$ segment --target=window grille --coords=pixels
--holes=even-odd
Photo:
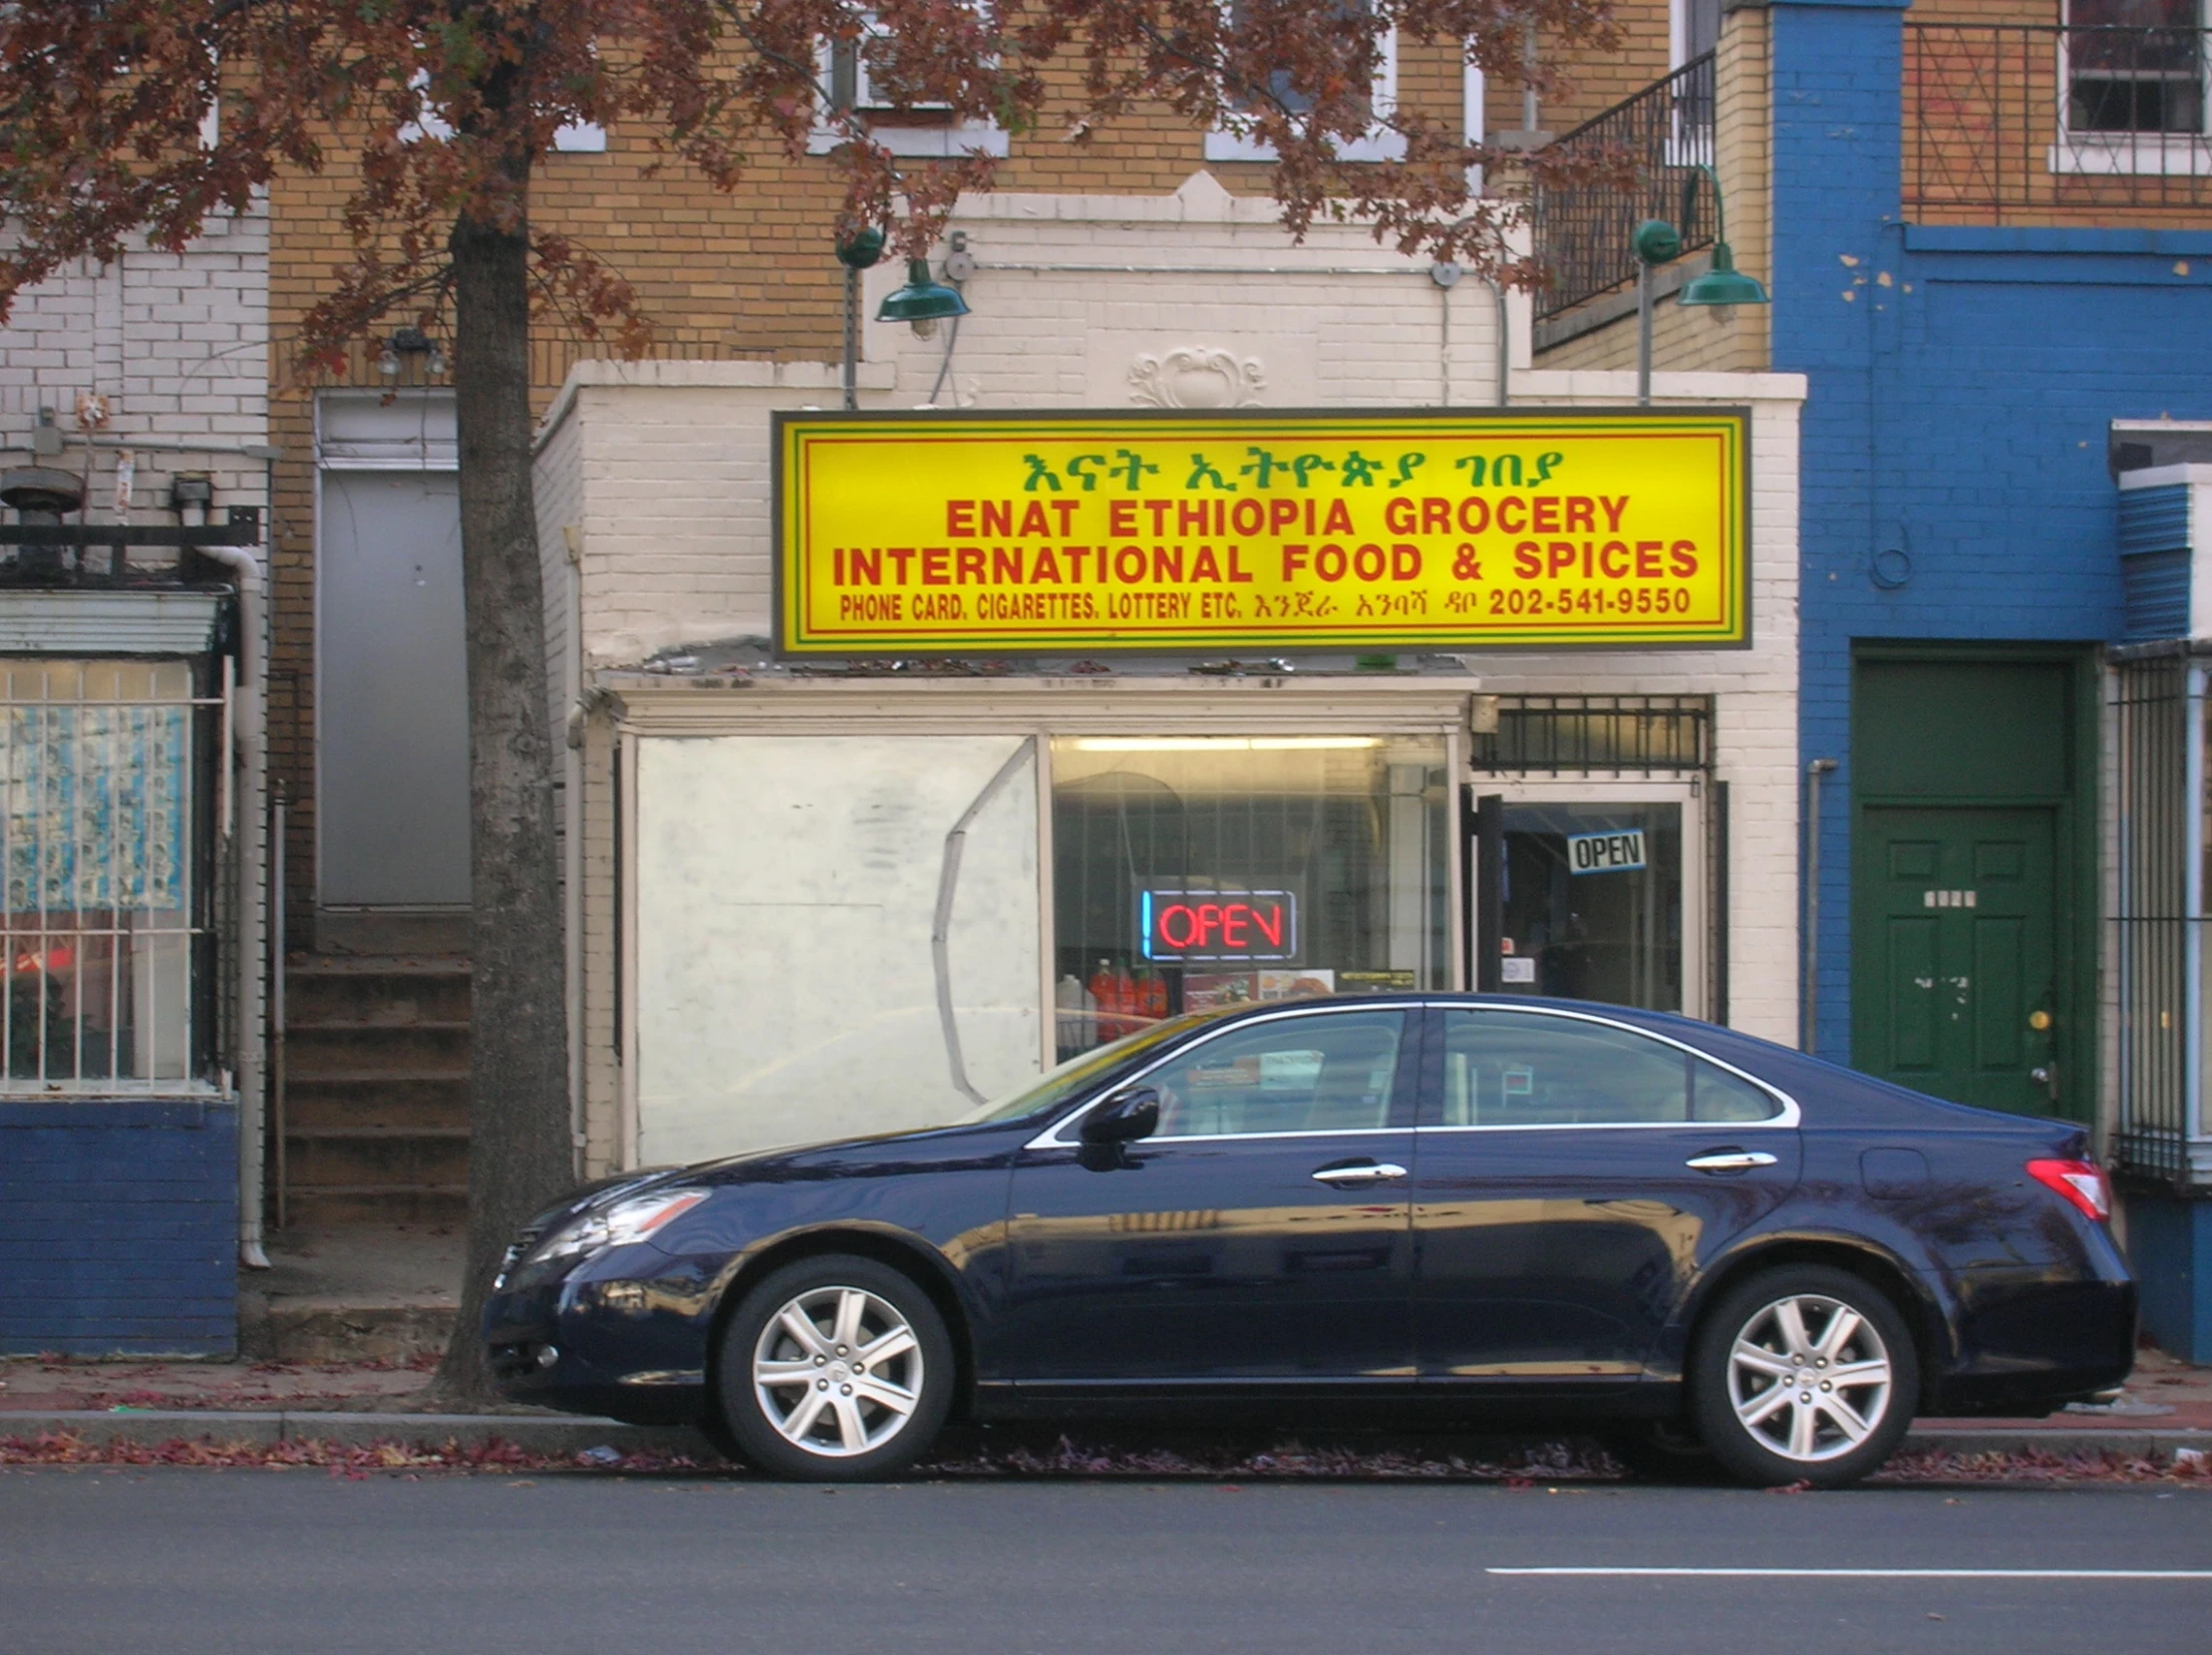
[[[1470,760],[1476,772],[1686,772],[1707,770],[1711,763],[1712,698],[1698,696],[1501,696],[1495,732],[1474,734]]]
[[[2186,1143],[2188,1022],[2199,1010],[2186,1004],[2190,929],[2205,920],[2186,911],[2186,873],[2191,810],[2202,811],[2204,802],[2185,798],[2186,745],[2203,737],[2191,729],[2187,658],[2168,656],[2121,664],[2111,680],[2117,720],[2118,900],[2112,917],[2119,984],[2118,1113],[2111,1158],[2124,1170],[2163,1179],[2178,1179],[2184,1172]]]
[[[180,661],[44,660],[0,664],[0,878],[4,878],[6,993],[0,1000],[1,1089],[13,1094],[149,1092],[205,1082],[213,1010],[207,956],[213,945],[205,870],[220,700],[197,694],[192,666]]]
[[[2074,0],[2071,26],[1905,23],[1904,204],[1919,214],[1994,213],[2064,208],[2088,211],[2134,208],[2197,212],[2212,198],[2212,137],[2206,133],[2207,86],[2212,60],[2193,0]]]

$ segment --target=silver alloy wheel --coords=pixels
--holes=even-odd
[[[1840,1300],[1811,1292],[1782,1297],[1756,1311],[1738,1332],[1729,1358],[1729,1401],[1739,1423],[1759,1446],[1782,1459],[1809,1464],[1836,1459],[1853,1451],[1880,1427],[1893,1402],[1890,1354],[1871,1320]]]
[[[848,1458],[884,1447],[906,1427],[921,1397],[924,1375],[920,1344],[902,1313],[882,1297],[859,1287],[832,1285],[809,1289],[787,1302],[764,1326],[753,1357],[753,1383],[764,1417],[786,1440],[808,1454],[826,1458]]]

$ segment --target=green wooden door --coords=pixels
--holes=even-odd
[[[1855,849],[1853,1055],[1856,1067],[1901,1085],[1981,1107],[2042,1114],[2059,1112],[2069,1087],[2055,1015],[2060,999],[2056,974],[2055,813],[2049,809],[1941,808],[1868,808],[1861,815]]]

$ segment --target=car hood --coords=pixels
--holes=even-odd
[[[748,1183],[812,1181],[859,1176],[878,1176],[1003,1158],[1036,1134],[1036,1121],[1025,1120],[944,1126],[758,1151],[696,1163],[679,1173],[680,1181],[713,1186]]]

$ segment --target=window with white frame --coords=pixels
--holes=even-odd
[[[418,119],[402,126],[397,133],[400,143],[445,142],[454,138],[454,130],[427,97],[418,97]],[[599,154],[607,151],[606,129],[594,123],[573,122],[561,126],[554,134],[552,149],[555,153]],[[428,70],[419,70],[410,80],[410,89],[420,94],[428,93],[431,78]]]
[[[2069,0],[2067,54],[2067,128],[2074,133],[2136,133],[2200,135],[2205,131],[2205,57],[2197,0]]]
[[[976,152],[1000,158],[1009,154],[1008,134],[991,122],[955,121],[948,105],[936,102],[899,102],[885,86],[879,67],[882,47],[891,39],[871,10],[860,14],[861,33],[854,41],[823,41],[817,52],[817,79],[828,95],[828,115],[860,118],[871,139],[896,157],[949,158]],[[826,154],[844,142],[846,135],[835,120],[824,119],[809,139],[808,154]]]
[[[6,991],[0,998],[0,1049],[6,1057],[0,1091],[44,1094],[140,1092],[205,1080],[212,1015],[208,896],[201,852],[212,783],[211,736],[221,701],[195,692],[194,669],[184,661],[50,659],[0,664],[0,870]]]
[[[1721,32],[1722,0],[1671,0],[1671,67],[1676,69],[1717,49]]]
[[[1372,125],[1364,136],[1338,145],[1338,159],[1352,162],[1401,160],[1405,154],[1405,137],[1386,126],[1396,107],[1399,40],[1397,29],[1387,30],[1379,40],[1376,68],[1367,103]],[[1240,116],[1232,114],[1217,131],[1206,134],[1203,154],[1207,161],[1273,162],[1278,157],[1273,147],[1258,138]],[[1269,94],[1297,115],[1311,109],[1313,99],[1292,89],[1287,72],[1278,71],[1270,77]],[[1347,9],[1365,13],[1373,11],[1373,0],[1342,0]],[[1232,22],[1241,28],[1243,7],[1235,0],[1228,0]]]

